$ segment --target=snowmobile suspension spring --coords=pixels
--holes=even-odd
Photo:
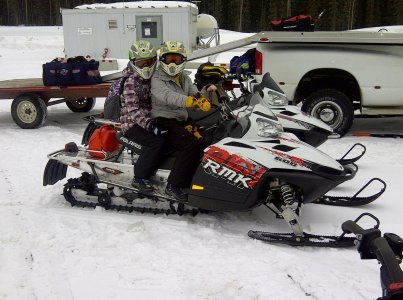
[[[295,201],[293,190],[291,186],[287,184],[285,184],[280,187],[283,198],[285,204],[290,205]]]

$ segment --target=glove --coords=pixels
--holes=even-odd
[[[192,107],[196,107],[201,110],[205,112],[209,111],[211,108],[211,104],[208,99],[205,98],[199,93],[195,95],[200,97],[198,97],[188,96],[185,101],[185,106],[188,108]]]
[[[160,127],[158,126],[157,125],[154,121],[152,121],[149,126],[149,131],[158,136],[158,135],[162,135],[166,133],[167,131],[168,133],[168,130]]]
[[[187,131],[193,134],[197,139],[201,139],[202,137],[202,136],[198,131],[196,126],[188,125],[184,127]]]

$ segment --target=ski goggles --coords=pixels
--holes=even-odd
[[[177,65],[179,65],[186,61],[186,59],[183,55],[176,53],[166,53],[168,54],[163,54],[161,57],[161,61],[165,63],[166,64],[174,63]]]
[[[141,69],[142,68],[148,67],[152,67],[155,63],[156,61],[156,57],[151,57],[153,58],[141,59],[135,60],[137,59],[132,60],[133,64],[137,67]]]

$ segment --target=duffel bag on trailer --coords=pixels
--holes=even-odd
[[[102,80],[98,69],[99,67],[99,62],[94,60],[95,59],[88,60],[82,56],[79,56],[67,59],[57,58],[48,63],[43,64],[43,82],[45,86],[66,86],[79,85],[98,84],[102,82]]]
[[[72,79],[72,65],[65,60],[60,58],[56,58],[50,62],[43,64],[43,84],[46,86],[68,86],[73,84]]]
[[[93,59],[88,60],[82,56],[75,56],[77,57],[69,58],[66,61],[72,65],[72,81],[74,85],[98,84],[102,82],[99,70],[99,61],[96,61]]]

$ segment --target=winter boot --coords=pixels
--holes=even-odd
[[[165,193],[170,196],[175,198],[177,200],[182,202],[186,202],[188,198],[188,195],[184,192],[183,188],[176,186],[172,185],[168,183],[165,190]]]
[[[150,180],[149,179],[134,177],[133,181],[132,182],[132,186],[136,188],[141,192],[148,193],[150,193],[154,191],[154,189]]]

